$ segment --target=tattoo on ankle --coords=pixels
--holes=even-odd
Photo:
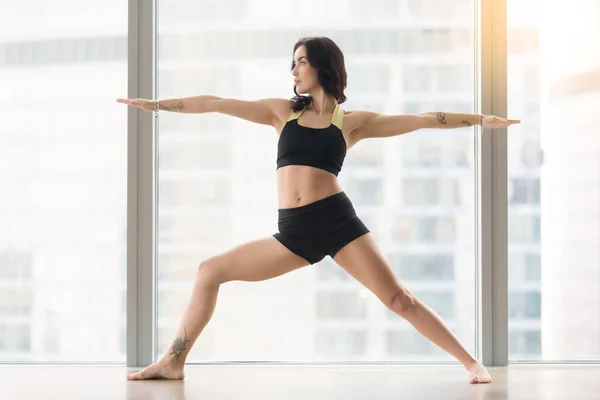
[[[467,127],[473,126],[472,125],[469,121],[465,120],[463,120],[462,123],[465,124],[466,128]]]
[[[445,113],[441,112],[438,112],[437,115],[437,120],[442,124],[446,124]]]
[[[184,338],[176,338],[174,342],[172,347],[172,351],[169,355],[175,355],[176,358],[179,362],[183,357],[183,352],[188,349],[187,348],[186,346],[189,341],[187,338],[187,333],[185,327],[184,328]]]

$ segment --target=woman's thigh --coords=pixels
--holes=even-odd
[[[269,237],[253,240],[239,245],[205,260],[200,264],[199,273],[207,276],[221,283],[232,281],[261,281],[273,278],[303,267],[309,264],[306,260],[294,254],[273,237]]]

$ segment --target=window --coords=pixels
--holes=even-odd
[[[0,300],[0,316],[29,316],[32,312],[33,294],[30,286],[22,287],[16,286],[12,287],[8,287],[2,288]]]
[[[2,21],[12,21],[0,40],[0,88],[12,98],[11,106],[0,109],[0,170],[7,172],[2,176],[3,190],[9,187],[8,196],[0,195],[0,361],[47,362],[125,362],[125,349],[121,345],[126,318],[122,303],[125,281],[123,272],[127,245],[125,234],[127,219],[127,107],[114,103],[114,98],[127,95],[128,2],[42,2],[31,2],[16,2],[2,9]]]
[[[432,254],[404,254],[400,253],[389,257],[399,278],[404,281],[452,281],[454,278],[454,256],[451,254],[436,253]]]
[[[192,142],[187,145],[185,149],[177,149],[177,144],[167,145],[161,145],[160,152],[158,159],[159,164],[159,168],[163,168],[168,171],[178,170],[187,171],[195,169],[209,170],[222,170],[231,166],[233,157],[231,144],[226,142]]]
[[[540,204],[540,180],[536,178],[530,178],[526,179],[520,178],[512,179],[512,195],[510,199],[510,204]]]
[[[90,64],[114,61],[126,62],[127,56],[127,39],[125,35],[118,34],[113,37],[100,37],[84,38],[85,32],[79,32],[80,37],[70,37],[62,39],[53,39],[41,41],[35,40],[27,40],[17,43],[0,43],[0,54],[5,54],[0,60],[0,66],[38,66],[58,64],[59,65]],[[44,14],[47,18],[50,14]]]
[[[540,254],[532,253],[513,253],[509,255],[509,262],[508,266],[509,270],[509,279],[513,282],[540,282],[541,278],[541,270],[540,272],[541,263]]]
[[[351,87],[348,88],[352,90],[353,97],[359,99],[361,95],[369,94],[382,95],[387,94],[389,90],[389,83],[391,80],[391,73],[390,69],[387,65],[367,64],[369,65],[351,67],[347,68],[347,74],[354,77]]]
[[[509,318],[513,319],[520,318],[531,318],[540,319],[541,315],[541,302],[540,300],[541,296],[539,292],[517,292],[513,291],[509,293]]]
[[[437,204],[439,201],[439,181],[435,178],[418,179],[412,178],[408,178],[403,181],[402,193],[404,197],[403,202],[407,205],[416,205]]]
[[[221,22],[228,23],[241,20],[248,16],[248,0],[204,0],[195,7],[191,7],[187,1],[179,0],[169,0],[169,7],[162,7],[160,8],[164,23],[168,23],[168,21],[176,21],[181,24],[200,23],[210,23]]]
[[[376,205],[381,203],[383,194],[382,191],[382,183],[380,179],[376,178],[349,178],[346,187],[347,187],[346,191],[353,193],[353,198],[351,199],[355,205]]]
[[[323,261],[319,268],[315,271],[320,281],[327,282],[331,282],[352,281],[353,279],[344,269],[340,267],[332,261],[328,260],[329,261]]]
[[[513,214],[510,216],[509,233],[509,242],[520,243],[539,243],[540,237],[540,217],[535,215],[521,215]]]
[[[403,203],[406,205],[429,205],[440,204],[452,206],[460,203],[459,181],[455,179],[421,178],[405,178],[402,183]]]
[[[351,11],[351,15],[355,18],[366,19],[368,20],[372,18],[397,18],[399,11],[399,2],[396,0],[377,0],[366,2],[359,0],[348,0],[348,7]]]
[[[348,152],[344,164],[344,169],[356,167],[379,167],[384,165],[383,152],[383,143],[380,141],[366,141],[353,148]]]
[[[190,179],[178,179],[174,177],[171,179],[165,179],[159,183],[159,188],[160,198],[163,206],[171,208],[176,206],[181,207],[193,207],[198,205],[215,206],[225,206],[231,203],[231,196],[230,183],[227,179],[219,177],[213,177]]]
[[[527,116],[527,122],[511,128],[507,137],[509,161],[508,168],[509,288],[509,361],[526,360],[556,362],[600,359],[600,325],[583,322],[597,319],[600,314],[600,274],[596,260],[600,259],[599,233],[600,159],[600,128],[597,123],[598,90],[590,84],[589,74],[600,70],[600,59],[590,59],[585,52],[575,51],[573,44],[590,42],[588,32],[597,25],[589,18],[565,18],[565,11],[570,16],[584,15],[589,12],[586,2],[571,2],[543,19],[543,25],[559,27],[556,32],[540,29],[542,2],[508,0],[507,4],[508,40],[508,116]],[[543,43],[552,43],[552,51],[545,51]]]
[[[332,359],[330,358],[341,359],[354,358],[354,356],[361,356],[366,353],[367,341],[367,332],[363,330],[349,329],[318,329],[316,336],[316,351],[318,355],[326,359]]]
[[[421,20],[438,19],[442,18],[445,20],[454,20],[468,17],[460,11],[472,7],[472,0],[462,0],[449,2],[445,0],[406,0],[406,4],[407,8],[410,13],[410,18],[417,18]]]
[[[539,141],[528,141],[524,142],[521,150],[521,161],[523,166],[526,167],[538,168],[541,166],[543,159],[543,155],[541,150]]]
[[[419,240],[422,241],[450,242],[454,240],[455,232],[454,220],[451,218],[447,218],[427,217],[420,220]]]
[[[24,353],[31,351],[31,334],[29,326],[19,325],[0,325],[0,351],[9,354],[17,354],[17,358],[21,360],[25,358]],[[15,355],[11,358],[14,359]]]
[[[10,281],[15,282],[26,282],[30,280],[32,276],[33,257],[31,252],[15,251],[9,251],[7,252],[0,252],[0,264],[2,267],[0,270],[0,282],[6,282]]]
[[[396,217],[392,229],[392,240],[399,242],[428,242],[451,243],[455,241],[456,237],[456,228],[454,218],[450,217]]]
[[[440,141],[439,139],[434,141],[424,140],[414,143],[402,143],[401,148],[403,159],[403,166],[418,169],[427,168],[431,169],[450,168],[464,168],[469,166],[469,151],[473,152],[471,142],[454,140],[450,141]]]
[[[436,93],[456,94],[461,93],[469,94],[470,84],[474,71],[470,65],[440,65],[436,67],[437,83]]]
[[[474,2],[462,2],[452,12],[465,22],[451,25],[432,13],[423,13],[417,18],[407,12],[406,1],[378,0],[368,5],[356,0],[329,2],[310,0],[302,7],[286,2],[267,10],[262,2],[206,1],[184,3],[179,0],[174,3],[158,2],[157,95],[161,97],[203,94],[248,99],[271,97],[290,98],[293,94],[289,68],[294,44],[301,36],[330,36],[343,51],[348,75],[347,102],[342,105],[347,111],[366,110],[389,114],[402,112],[408,104],[416,113],[438,109],[473,111],[476,94],[473,77],[475,46],[473,40]],[[180,314],[185,308],[195,272],[200,261],[253,239],[269,236],[277,231],[277,184],[275,168],[277,137],[271,128],[225,115],[163,113],[158,123],[157,274],[157,354],[162,354],[171,345]],[[398,137],[362,141],[349,151],[340,178],[358,214],[399,273],[407,273],[419,283],[422,294],[437,307],[439,301],[448,301],[444,316],[475,322],[475,269],[467,260],[475,258],[474,225],[471,229],[475,209],[459,210],[460,204],[474,198],[474,168],[468,157],[474,153],[473,131],[464,128],[437,142],[434,131]],[[228,282],[220,291],[218,309],[190,354],[188,361],[323,360],[446,360],[442,354],[407,347],[404,353],[388,352],[386,333],[400,318],[388,320],[382,301],[361,290],[355,279],[327,257],[318,265],[263,282]],[[458,333],[468,348],[474,348],[475,324],[463,324]],[[322,29],[341,11],[349,24]],[[461,254],[461,276],[454,275],[455,254]],[[445,64],[459,53],[464,55],[459,64]],[[421,68],[423,57],[432,60],[433,67]],[[394,257],[400,247],[406,259]],[[207,7],[214,7],[205,14],[195,19]],[[429,253],[417,254],[424,245]],[[406,154],[401,146],[415,150]],[[404,161],[411,156],[409,169]],[[229,10],[234,15],[224,21]],[[443,96],[430,96],[443,90]]]
[[[321,320],[336,319],[361,319],[366,317],[365,299],[359,296],[358,292],[344,293],[346,292],[321,292],[317,294],[316,311],[317,318]]]
[[[433,89],[433,83],[432,76],[433,78],[432,68],[428,66],[418,65],[413,66],[408,64],[404,69],[403,78],[403,89],[408,93],[418,93],[418,94],[431,92]]]
[[[407,327],[406,329],[400,330],[389,330],[385,336],[386,351],[396,360],[411,360],[418,354],[423,360],[441,359],[445,361],[451,358],[434,344],[420,334],[411,328]]]
[[[509,340],[510,350],[513,358],[517,358],[522,360],[527,359],[533,360],[534,359],[539,358],[542,352],[541,339],[541,334],[539,330],[533,331],[509,331]]]
[[[215,212],[199,215],[186,215],[186,211],[182,211],[180,214],[160,216],[158,223],[158,234],[159,240],[166,245],[180,245],[184,244],[191,246],[195,243],[201,243],[205,246],[214,245],[225,240],[229,240],[232,233],[231,220],[230,216]]]

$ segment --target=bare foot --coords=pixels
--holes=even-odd
[[[492,379],[489,373],[485,367],[480,362],[476,362],[466,367],[469,372],[470,384],[484,383],[491,383]]]
[[[127,380],[153,380],[157,379],[180,380],[184,379],[183,366],[175,365],[166,360],[161,360],[136,373],[127,376]]]

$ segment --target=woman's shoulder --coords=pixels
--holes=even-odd
[[[293,112],[292,108],[292,104],[289,99],[281,98],[273,98],[269,99],[272,110],[277,116],[281,120],[286,120],[289,114]]]
[[[344,110],[343,117],[344,121],[344,125],[349,131],[353,131],[356,127],[360,126],[362,122],[368,115],[369,111],[357,110]]]

